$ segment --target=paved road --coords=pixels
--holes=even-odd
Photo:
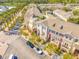
[[[42,55],[44,56],[39,55],[32,49],[28,46],[26,45],[25,40],[21,39],[16,39],[18,40],[15,40],[10,44],[8,49],[6,53],[5,54],[4,59],[8,59],[8,58],[10,54],[14,54],[18,56],[18,59],[50,59],[46,57],[48,56]]]

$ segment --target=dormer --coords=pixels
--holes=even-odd
[[[56,25],[56,23],[54,23],[53,26],[54,28]]]
[[[60,29],[63,29],[63,25],[62,26],[61,24]]]

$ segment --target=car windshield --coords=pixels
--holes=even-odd
[[[38,51],[41,49],[37,48]]]
[[[33,47],[35,46],[32,44],[32,43],[28,41],[27,44]]]

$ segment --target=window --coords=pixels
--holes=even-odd
[[[67,34],[65,34],[65,38],[68,39],[69,35]]]
[[[51,32],[55,34],[55,31],[51,30]]]
[[[69,38],[70,41],[72,38]]]
[[[38,35],[40,35],[40,30],[36,30],[38,31],[37,34]]]
[[[70,40],[74,37],[71,36],[69,36],[69,40]]]
[[[68,36],[65,37],[68,38]]]
[[[42,35],[45,35],[45,33],[42,29]]]
[[[34,18],[38,16],[33,15],[33,19]]]
[[[52,42],[53,41],[56,39],[52,38]]]
[[[50,32],[54,34],[56,33],[56,31],[49,29],[48,28],[48,32]]]
[[[68,44],[66,42],[63,46],[68,49]]]
[[[56,35],[58,35],[58,32],[56,32]]]
[[[46,27],[44,26],[42,26],[42,29],[46,29]]]
[[[59,32],[59,36],[64,36],[64,34],[60,33]]]

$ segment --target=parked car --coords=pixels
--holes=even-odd
[[[18,34],[18,31],[16,30],[12,31],[9,31],[9,35],[14,34]]]
[[[61,56],[57,54],[53,54],[51,57],[51,59],[61,59]]]
[[[9,56],[9,59],[18,59],[18,57],[16,55],[12,54]]]
[[[32,48],[36,47],[29,41],[27,41],[26,44]]]
[[[18,30],[20,28],[18,27],[14,27],[13,30]]]
[[[41,55],[43,54],[43,51],[39,48],[34,47],[35,52]]]
[[[20,27],[22,25],[19,23],[17,23],[16,26]]]

